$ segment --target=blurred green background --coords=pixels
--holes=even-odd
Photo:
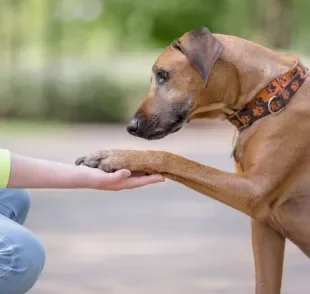
[[[230,123],[201,125],[187,124],[183,130],[162,140],[148,141],[133,137],[126,132],[124,125],[148,92],[152,64],[163,49],[185,32],[200,26],[206,26],[213,32],[240,36],[281,51],[294,51],[305,64],[310,64],[309,20],[310,0],[50,0],[0,0],[0,115],[1,147],[23,155],[74,164],[76,158],[100,149],[124,149],[165,150],[231,173],[235,169],[231,157],[234,128]],[[219,203],[171,181],[159,185],[117,193],[85,190],[32,190],[32,207],[26,224],[42,241],[47,253],[47,262],[40,280],[30,294],[50,294],[67,293],[82,294],[115,293],[119,294],[224,293],[254,293],[254,273],[250,226],[247,217]],[[288,241],[284,268],[284,293],[306,294],[310,268],[297,247]]]
[[[47,120],[71,122],[124,122],[130,117],[147,92],[151,66],[158,54],[173,40],[187,31],[200,26],[207,26],[212,32],[235,35],[249,39],[278,50],[293,51],[306,55],[310,46],[308,39],[310,25],[308,19],[310,0],[155,0],[151,1],[139,0],[1,0],[0,15],[0,117],[6,119],[37,120]]]

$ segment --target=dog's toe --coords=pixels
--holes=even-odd
[[[86,156],[84,156],[79,158],[75,161],[75,165],[79,165],[83,164],[86,158]]]
[[[98,167],[100,163],[100,159],[99,158],[90,156],[91,157],[84,156],[79,158],[78,158],[75,163],[77,165],[83,165],[92,168],[96,168]]]

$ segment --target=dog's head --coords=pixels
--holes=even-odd
[[[185,33],[182,37],[171,44],[158,58],[152,68],[151,88],[149,94],[128,125],[127,129],[130,134],[150,140],[162,138],[181,129],[184,123],[195,118],[213,117],[223,114],[220,110],[226,107],[225,101],[223,101],[223,94],[227,89],[229,83],[232,76],[230,71],[233,70],[229,65],[218,59],[224,47],[221,42],[213,36],[207,28],[200,28]]]

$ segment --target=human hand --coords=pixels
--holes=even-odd
[[[87,180],[87,186],[91,189],[101,190],[118,191],[128,189],[132,189],[140,187],[165,181],[164,177],[156,174],[152,175],[147,175],[143,173],[131,172],[129,170],[123,169],[117,171],[112,173],[107,173],[97,168],[92,168],[81,165],[76,168],[83,170],[83,181]]]

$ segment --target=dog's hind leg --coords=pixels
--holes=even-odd
[[[285,238],[283,237],[277,232],[267,225],[257,220],[252,219],[252,241],[255,264],[256,288],[256,294],[280,294],[281,290],[283,266],[285,243]]]

